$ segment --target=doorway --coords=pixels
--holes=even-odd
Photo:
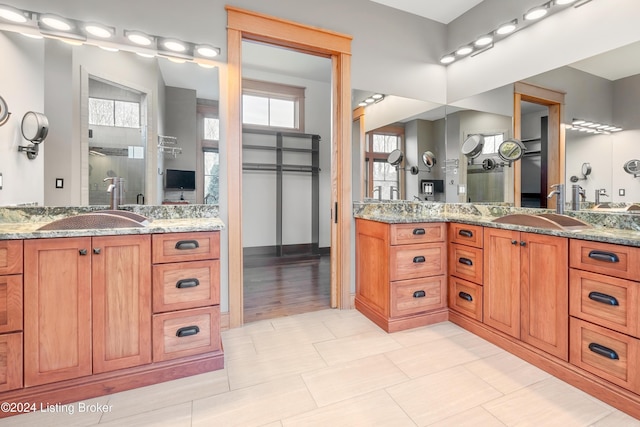
[[[330,140],[331,130],[331,62],[328,58],[245,40],[242,44],[242,95],[243,217],[243,263],[244,323],[330,308],[330,220],[325,213],[329,204],[331,184]]]
[[[228,99],[226,160],[228,209],[227,222],[228,238],[229,326],[233,328],[243,325],[243,229],[242,166],[243,162],[241,113],[242,81],[242,40],[250,40],[326,57],[331,59],[331,118],[332,126],[330,139],[331,147],[331,199],[328,207],[331,213],[330,229],[331,239],[330,261],[331,291],[331,307],[349,308],[351,304],[351,206],[352,202],[351,185],[351,154],[349,144],[351,132],[350,87],[350,53],[351,37],[232,7],[227,5],[228,23]]]
[[[538,112],[533,115],[540,119],[546,111],[546,120],[540,122],[540,134],[546,135],[546,143],[544,147],[545,153],[540,146],[540,186],[537,204],[547,203],[544,207],[553,208],[557,207],[555,199],[547,200],[546,196],[551,190],[551,185],[564,182],[565,170],[565,147],[564,132],[561,121],[564,102],[564,93],[523,82],[517,82],[514,86],[514,138],[523,140],[523,129],[528,128],[522,121],[527,117],[523,113],[523,106]],[[514,162],[514,201],[516,206],[521,207],[524,199],[523,194],[527,188],[523,182],[525,178],[523,171],[523,161]]]

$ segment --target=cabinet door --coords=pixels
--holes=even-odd
[[[150,235],[134,235],[132,236],[114,236],[94,237],[92,241],[93,333],[93,372],[98,373],[144,364],[151,362],[151,243]]]
[[[520,327],[520,233],[515,231],[488,228],[484,229],[484,281],[483,304],[483,316],[485,324],[519,339]]]
[[[60,381],[92,374],[91,349],[91,239],[87,237],[27,240],[24,243],[24,382],[26,387]]]
[[[522,312],[521,327],[521,340],[530,344],[564,360],[568,362],[568,239],[558,237],[527,233],[521,233],[521,243],[522,277],[521,286],[521,308]]]

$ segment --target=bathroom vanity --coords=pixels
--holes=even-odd
[[[0,224],[0,393],[0,401],[19,403],[30,402],[37,406],[71,402],[223,368],[224,361],[220,335],[220,293],[219,286],[220,230],[224,226],[218,218],[190,218],[186,219],[159,219],[139,228],[104,228],[44,231],[37,230],[43,223]],[[3,412],[0,416],[11,416],[11,412]]]
[[[540,215],[538,211],[497,206],[476,206],[465,204],[426,204],[401,202],[373,204],[355,204],[357,246],[356,308],[384,329],[390,332],[438,322],[447,319],[569,383],[635,417],[640,419],[640,376],[636,368],[640,360],[640,232],[635,231],[640,220],[629,214],[612,217],[602,213],[581,211],[581,218],[596,225],[590,228],[553,229],[494,222],[496,218],[518,212],[523,218]],[[416,260],[435,266],[447,266],[446,271],[434,268],[431,273],[416,274],[401,304],[412,309],[400,312],[397,308],[398,281],[395,254],[407,247],[421,252],[407,252],[409,271],[417,272]],[[404,246],[393,240],[396,230],[408,230],[409,239],[428,236],[439,245],[437,252],[428,252],[426,245],[409,242]],[[447,288],[430,285],[444,273]],[[435,228],[439,233],[425,232]]]

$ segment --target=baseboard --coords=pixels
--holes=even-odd
[[[223,331],[230,329],[230,316],[228,312],[226,312],[220,314],[220,330]]]

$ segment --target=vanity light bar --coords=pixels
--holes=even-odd
[[[176,39],[147,34],[136,30],[123,30],[122,35],[118,37],[116,28],[94,22],[83,22],[49,13],[44,13],[20,9],[7,5],[0,4],[0,29],[18,32],[30,37],[44,36],[49,38],[53,38],[76,45],[86,43],[110,50],[117,49],[128,51],[151,57],[160,56],[171,60],[185,62],[193,62],[205,67],[215,67],[216,63],[211,60],[220,54],[220,48],[205,44],[198,44]]]
[[[589,133],[596,134],[609,134],[614,132],[618,132],[623,130],[623,128],[613,125],[579,119],[573,118],[571,125],[567,125],[567,129],[572,130]]]
[[[443,55],[440,59],[440,63],[444,65],[450,64],[466,56],[474,56],[487,50],[493,47],[495,42],[504,38],[520,29],[520,30],[561,9],[572,5],[577,8],[593,0],[550,0],[543,4],[529,10],[522,15],[523,19],[520,24],[517,18],[500,25],[492,31],[480,36],[474,41],[463,45],[454,51]]]
[[[382,101],[384,99],[385,95],[377,93],[368,97],[364,100],[358,103],[357,105],[361,107],[365,107]]]

